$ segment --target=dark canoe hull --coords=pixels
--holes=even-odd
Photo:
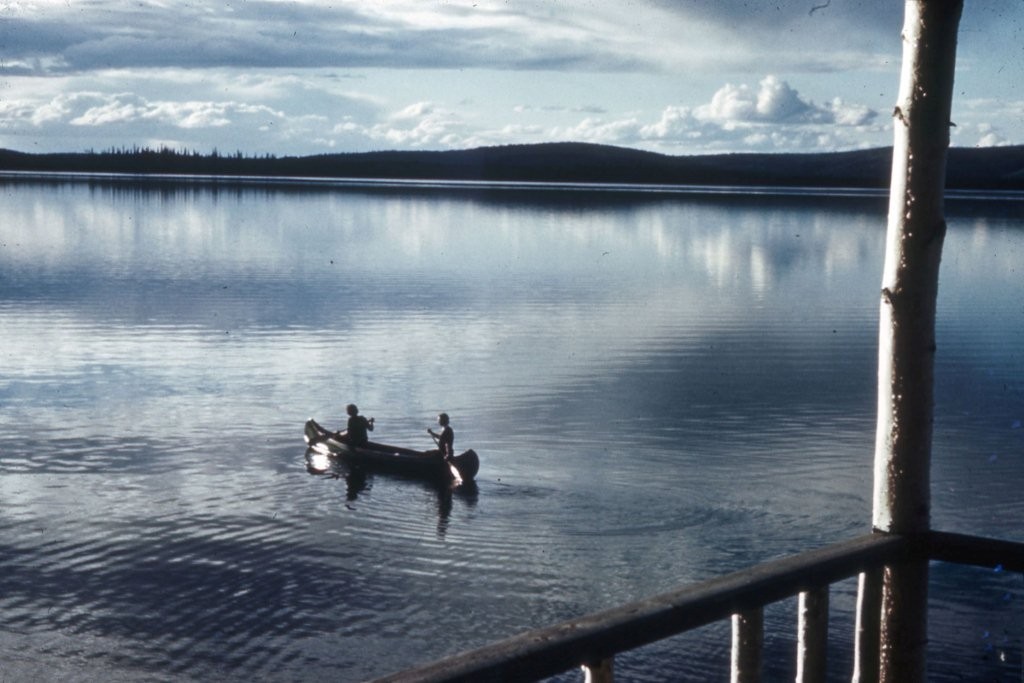
[[[333,437],[333,433],[326,430],[312,418],[305,423],[304,438],[308,446],[315,451],[340,458],[349,464],[371,470],[394,473],[422,478],[453,481],[460,477],[464,481],[472,481],[479,470],[479,460],[477,454],[471,449],[453,457],[450,465],[437,455],[432,453],[371,442],[363,447],[354,447]],[[453,466],[459,475],[452,471]]]

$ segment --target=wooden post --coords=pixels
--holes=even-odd
[[[592,664],[585,664],[581,667],[584,673],[584,683],[614,683],[614,658],[608,658]]]
[[[798,637],[796,683],[825,683],[827,676],[827,654],[829,607],[829,587],[825,586],[811,591],[800,592],[798,607]]]
[[[933,378],[935,346],[935,315],[940,257],[945,231],[943,200],[952,93],[956,34],[961,0],[908,0],[903,38],[905,42],[899,101],[894,113],[894,149],[880,315],[878,407],[875,455],[873,527],[895,533],[915,533],[929,530],[929,476],[933,415]]]
[[[732,615],[732,622],[731,683],[759,683],[761,679],[761,674],[763,647],[763,607]]]
[[[882,570],[872,570],[860,574],[858,581],[858,596],[856,608],[855,647],[854,667],[852,679],[852,683],[878,683],[879,677],[881,604],[882,598]]]
[[[878,411],[875,454],[873,524],[876,530],[904,534],[928,532],[930,521],[930,465],[933,418],[933,380],[935,345],[935,316],[940,258],[945,231],[943,205],[957,34],[963,0],[906,0],[903,57],[898,99],[894,114],[894,142],[885,259],[880,310]],[[886,567],[882,598],[880,673],[882,683],[917,683],[925,680],[927,620],[927,561],[922,560]]]

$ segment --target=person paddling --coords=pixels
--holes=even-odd
[[[437,421],[441,428],[439,433],[430,428],[426,429],[436,442],[438,449],[431,452],[441,455],[444,460],[450,460],[454,455],[454,432],[449,423],[450,419],[446,412],[438,415]]]
[[[369,441],[368,432],[374,430],[374,418],[366,418],[359,414],[358,407],[354,404],[347,404],[346,411],[349,416],[346,430],[337,434],[338,439],[346,442],[352,446],[358,447],[365,446]]]

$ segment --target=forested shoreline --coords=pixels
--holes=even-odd
[[[99,152],[32,154],[0,149],[0,171],[151,174],[382,179],[696,185],[831,187],[883,188],[888,186],[892,148],[809,154],[730,154],[695,156],[671,156],[619,147],[581,143],[548,143],[531,145],[513,145],[452,151],[387,151],[287,157],[188,152],[164,148],[156,150],[134,147]],[[948,152],[947,187],[963,189],[1024,190],[1024,145],[986,148],[953,148]]]

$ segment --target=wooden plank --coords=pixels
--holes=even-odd
[[[1024,543],[1013,542],[946,532],[931,531],[927,537],[926,552],[930,559],[960,564],[992,568],[1000,567],[1006,571],[1024,572]]]

